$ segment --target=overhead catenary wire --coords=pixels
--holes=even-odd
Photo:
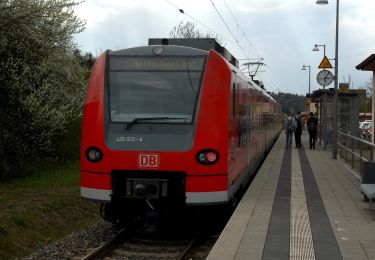
[[[199,24],[211,32],[223,39],[227,42],[230,43],[235,46],[237,46],[239,45],[228,38],[219,33],[206,25],[202,22],[192,16],[184,10],[185,9],[180,8],[170,1],[169,0],[165,0],[166,2],[172,6],[182,14],[187,16],[195,22]],[[249,58],[245,54],[246,60],[249,60]],[[245,49],[246,51],[250,53],[251,52],[247,49]],[[241,48],[242,50],[243,52],[243,48]]]
[[[249,39],[248,37],[240,25],[238,21],[231,10],[226,0],[223,0],[224,4],[234,20],[236,24],[238,29],[241,31],[242,35],[246,40],[248,43],[250,47],[254,49],[255,53],[258,58],[252,60],[258,60],[258,63],[260,63],[267,66],[266,64],[262,63],[263,59],[254,45]],[[258,67],[255,71],[259,73],[260,72],[265,72],[267,77],[269,81],[269,84],[271,88],[274,88],[274,84],[275,85],[270,76],[267,70],[263,71],[259,71],[258,69],[259,69]],[[249,72],[249,76],[251,73],[250,68],[248,65],[247,68],[245,68],[242,70],[247,69]],[[263,82],[264,81],[260,75],[259,76]],[[248,63],[246,63],[242,65],[246,65]]]
[[[214,0],[210,0],[211,3],[214,8],[224,24],[232,36],[233,38],[236,42],[240,50],[241,50],[245,57],[249,59],[241,45],[240,46],[239,42],[236,37],[231,30],[227,24],[219,11],[216,7],[213,1]]]
[[[274,83],[267,70],[265,70],[265,72],[269,80],[270,89],[274,90],[273,91],[277,89],[277,88]]]
[[[243,30],[236,18],[231,10],[229,6],[225,0],[223,0],[223,1],[225,5],[235,22],[240,31],[241,31],[242,35],[247,41],[250,47],[252,47],[255,51],[255,53],[259,59],[263,59],[262,58],[258,51],[255,47],[251,42],[244,31]]]
[[[245,57],[245,59],[237,59],[240,60],[258,60],[262,61],[263,59],[256,48],[255,47],[248,38],[239,24],[237,20],[230,9],[228,5],[224,0],[225,4],[226,5],[229,12],[230,12],[242,34],[245,38],[251,48],[254,49],[257,58],[249,58],[247,54],[246,56],[245,50],[249,53],[255,53],[251,51],[250,51],[246,48],[242,47],[239,42],[240,42],[230,29],[222,16],[216,7],[212,0],[210,0],[211,3],[220,17],[232,36],[235,41],[236,42],[234,42],[216,31],[211,28],[199,20],[195,18],[188,13],[183,9],[179,7],[173,3],[169,0],[164,0],[173,7],[180,13],[187,16],[188,17],[205,28],[212,33],[220,37],[224,40],[233,45],[238,47],[242,52]],[[274,86],[274,84],[267,71],[266,70],[267,76],[272,86]]]
[[[203,23],[197,19],[185,12],[185,10],[178,7],[174,4],[168,0],[164,0],[176,9],[182,14],[186,15],[187,16],[191,19],[204,27],[212,33],[216,34],[214,35],[219,35],[220,37],[233,44],[236,44],[233,42],[231,42],[231,40],[225,37],[220,34]]]
[[[243,65],[247,66],[249,74],[249,76],[253,79],[254,76],[259,72],[259,68],[261,65],[265,65],[262,61],[264,60],[263,59],[259,54],[254,45],[249,40],[239,24],[237,20],[231,11],[225,0],[223,0],[228,10],[232,16],[235,21],[237,26],[241,31],[243,35],[247,40],[249,44],[255,51],[258,56],[259,61],[257,62],[250,62],[243,64]],[[248,56],[245,54],[243,49],[236,37],[232,32],[217,8],[216,7],[213,1],[214,0],[210,0],[211,3],[215,9],[218,14],[230,33],[237,43],[239,48],[241,49],[247,59],[250,60]],[[252,74],[249,67],[256,64],[256,68]]]

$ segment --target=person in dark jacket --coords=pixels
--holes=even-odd
[[[307,122],[307,126],[309,134],[309,139],[310,149],[315,149],[315,145],[317,132],[318,126],[318,120],[311,111],[310,113],[310,117]]]

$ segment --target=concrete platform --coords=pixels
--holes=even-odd
[[[222,233],[207,258],[211,260],[224,259],[354,259],[375,259],[375,209],[369,209],[369,203],[363,201],[363,196],[360,190],[360,180],[339,160],[333,160],[331,151],[323,150],[323,146],[316,145],[316,150],[308,150],[308,133],[304,131],[302,137],[303,148],[285,149],[285,135],[282,133]]]

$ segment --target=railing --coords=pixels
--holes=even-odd
[[[338,131],[338,152],[341,158],[347,162],[353,169],[361,175],[362,173],[363,161],[374,161],[375,149],[375,144],[353,136],[340,131]]]

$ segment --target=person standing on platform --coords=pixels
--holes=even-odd
[[[296,117],[295,115],[296,126],[295,133],[294,131],[295,136],[296,148],[300,148],[301,146],[301,139],[303,124],[303,119],[300,114],[301,113],[297,113]]]
[[[284,126],[286,137],[286,148],[292,147],[292,144],[293,134],[296,128],[296,124],[295,120],[292,116],[291,113],[288,113],[288,115],[285,121],[285,128]]]
[[[310,117],[307,122],[307,126],[309,134],[309,139],[310,149],[315,149],[315,144],[317,132],[318,126],[318,119],[314,116],[313,112],[310,112]]]

